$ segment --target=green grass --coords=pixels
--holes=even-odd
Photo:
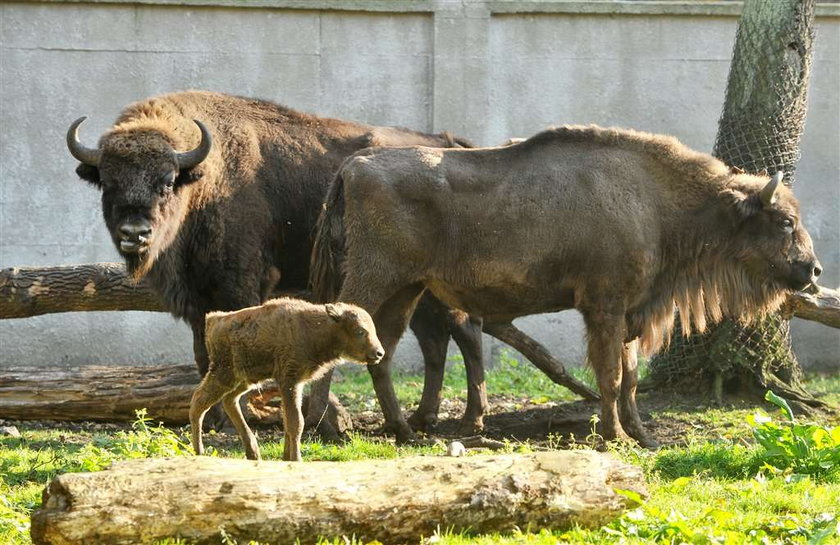
[[[733,408],[709,409],[679,406],[658,411],[654,419],[669,419],[686,430],[684,444],[652,452],[628,446],[613,446],[613,454],[643,468],[648,480],[650,495],[642,504],[605,527],[594,530],[576,528],[566,531],[531,532],[526,529],[509,534],[472,535],[443,531],[425,542],[446,545],[478,544],[491,545],[534,544],[710,544],[739,545],[795,544],[812,545],[840,543],[840,475],[830,471],[810,475],[800,474],[795,464],[768,465],[768,449],[754,441],[754,433],[763,423],[751,418],[757,408],[745,404]],[[39,505],[44,484],[61,472],[98,471],[116,460],[154,456],[189,456],[186,430],[162,428],[140,418],[130,430],[109,433],[94,431],[74,431],[59,425],[52,429],[33,429],[21,424],[22,438],[0,437],[0,545],[28,545],[29,516]],[[417,455],[441,455],[443,446],[399,447],[384,439],[353,435],[345,445],[329,445],[307,441],[303,447],[304,460],[344,461]],[[488,389],[492,394],[562,401],[564,394],[528,365],[506,361],[488,373]],[[372,406],[368,374],[345,373],[336,390],[352,410]],[[840,377],[812,377],[806,386],[832,404],[840,400]],[[397,378],[401,398],[417,403],[422,380],[414,374]],[[460,364],[448,370],[445,396],[464,396],[465,378]],[[261,441],[262,452],[265,459],[280,459],[283,442]],[[217,447],[212,455],[242,457],[242,449],[237,442]],[[765,409],[777,426],[787,426],[785,414],[768,405]],[[336,538],[322,541],[322,545],[363,545],[359,540]],[[830,431],[837,423],[836,415],[812,424]],[[158,545],[188,545],[183,541],[168,539]],[[236,540],[222,537],[221,543],[236,545]],[[773,435],[780,441],[787,441],[786,434]],[[796,425],[808,425],[798,418]]]
[[[520,399],[527,398],[530,403],[567,402],[579,398],[567,389],[556,384],[534,366],[527,362],[522,362],[507,351],[502,351],[494,368],[486,374],[487,392],[496,397],[514,397]],[[357,366],[345,365],[338,368],[332,390],[350,410],[378,410],[369,373],[363,368]],[[445,373],[442,394],[442,399],[457,399],[466,400],[467,378],[462,356],[456,355],[451,357]],[[422,392],[423,382],[423,374],[396,370],[393,375],[395,391],[403,406],[410,409],[418,404]],[[594,388],[595,384],[594,377],[590,368],[568,368],[571,375]]]

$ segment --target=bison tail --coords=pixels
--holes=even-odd
[[[343,280],[342,269],[344,258],[345,244],[344,213],[345,209],[344,194],[344,182],[341,168],[329,188],[327,196],[315,228],[315,237],[311,259],[309,284],[315,301],[320,302],[331,302],[336,300],[339,294]]]

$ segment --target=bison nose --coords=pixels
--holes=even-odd
[[[148,247],[149,241],[152,231],[151,224],[145,219],[137,221],[128,221],[121,224],[118,229],[119,240],[119,249],[125,253],[139,253],[143,251]]]
[[[382,348],[378,348],[375,352],[371,352],[368,357],[368,361],[371,363],[378,363],[385,356],[385,352]]]
[[[822,272],[822,267],[819,261],[814,261],[810,268],[810,284],[816,285],[817,280]]]
[[[148,238],[152,231],[151,226],[147,221],[140,221],[138,222],[127,222],[122,224],[119,228],[119,233],[122,239],[125,240],[139,242],[143,242]]]

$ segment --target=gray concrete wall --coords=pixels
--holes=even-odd
[[[555,123],[598,123],[673,134],[697,150],[711,150],[721,107],[740,5],[733,2],[620,2],[508,1],[258,0],[246,3],[231,0],[55,1],[3,2],[0,13],[0,267],[49,265],[118,260],[101,220],[98,192],[78,180],[63,141],[67,125],[79,115],[91,116],[83,129],[83,139],[93,143],[126,103],[152,95],[187,88],[201,88],[271,99],[313,113],[436,131],[447,129],[489,146],[511,136],[527,136]],[[161,313],[117,313],[74,313],[0,322],[0,366],[16,364],[159,363],[190,360],[192,339],[186,326]],[[825,269],[824,285],[840,285],[840,9],[836,6],[820,6],[809,112],[796,191]],[[581,363],[583,356],[582,325],[574,311],[523,319],[520,324],[568,363]],[[794,349],[808,367],[838,368],[840,333],[821,326],[794,322]],[[405,339],[397,358],[410,364],[420,358],[411,338]],[[487,351],[500,348],[489,341]]]

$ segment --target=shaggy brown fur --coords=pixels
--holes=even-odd
[[[468,142],[448,134],[426,134],[400,128],[374,126],[305,114],[270,102],[209,92],[189,91],[151,98],[129,105],[99,141],[100,164],[79,164],[78,175],[102,190],[103,216],[114,243],[135,276],[147,275],[169,309],[192,326],[196,362],[202,376],[209,366],[204,341],[204,316],[210,310],[228,311],[258,304],[277,292],[296,293],[306,289],[313,231],[329,182],[344,158],[361,149],[382,145],[470,146]],[[424,303],[430,308],[419,314],[412,323],[425,354],[441,354],[441,361],[426,363],[442,371],[450,334],[455,335],[466,356],[465,363],[480,370],[481,361],[469,355],[480,354],[480,329],[472,321],[453,319],[431,295]],[[192,168],[179,172],[175,153],[195,149],[202,138],[194,120],[202,121],[212,136],[212,148],[204,161]],[[144,244],[133,251],[123,251],[121,229],[147,227],[150,231],[142,236]],[[464,418],[480,425],[480,411],[472,410]],[[428,323],[443,314],[449,318],[442,323]]]
[[[785,293],[812,283],[820,271],[808,233],[799,221],[798,203],[789,190],[762,177],[734,173],[714,157],[692,151],[670,137],[625,130],[594,127],[560,127],[508,147],[475,150],[391,149],[367,150],[347,160],[331,188],[314,250],[313,282],[322,297],[335,295],[341,266],[346,277],[338,299],[366,308],[380,326],[409,309],[425,286],[447,304],[485,318],[485,322],[508,321],[520,316],[575,307],[582,312],[588,333],[588,359],[597,374],[602,400],[603,434],[609,438],[623,436],[625,431],[648,443],[635,404],[635,339],[647,353],[658,348],[669,337],[677,305],[687,328],[701,330],[724,315],[746,318],[777,308]],[[379,335],[389,355],[399,335],[380,328]],[[343,264],[332,258],[345,255]]]
[[[206,337],[211,366],[192,397],[190,412],[193,447],[197,455],[203,454],[202,423],[206,411],[221,399],[225,411],[241,437],[248,459],[260,459],[257,443],[241,412],[238,399],[251,388],[268,379],[274,379],[281,392],[285,440],[283,460],[299,461],[302,424],[301,394],[304,384],[321,376],[344,359],[366,364],[378,363],[385,353],[376,335],[372,319],[366,311],[352,305],[342,304],[315,305],[301,300],[283,298],[270,300],[262,305],[233,312],[212,312],[206,316]]]

